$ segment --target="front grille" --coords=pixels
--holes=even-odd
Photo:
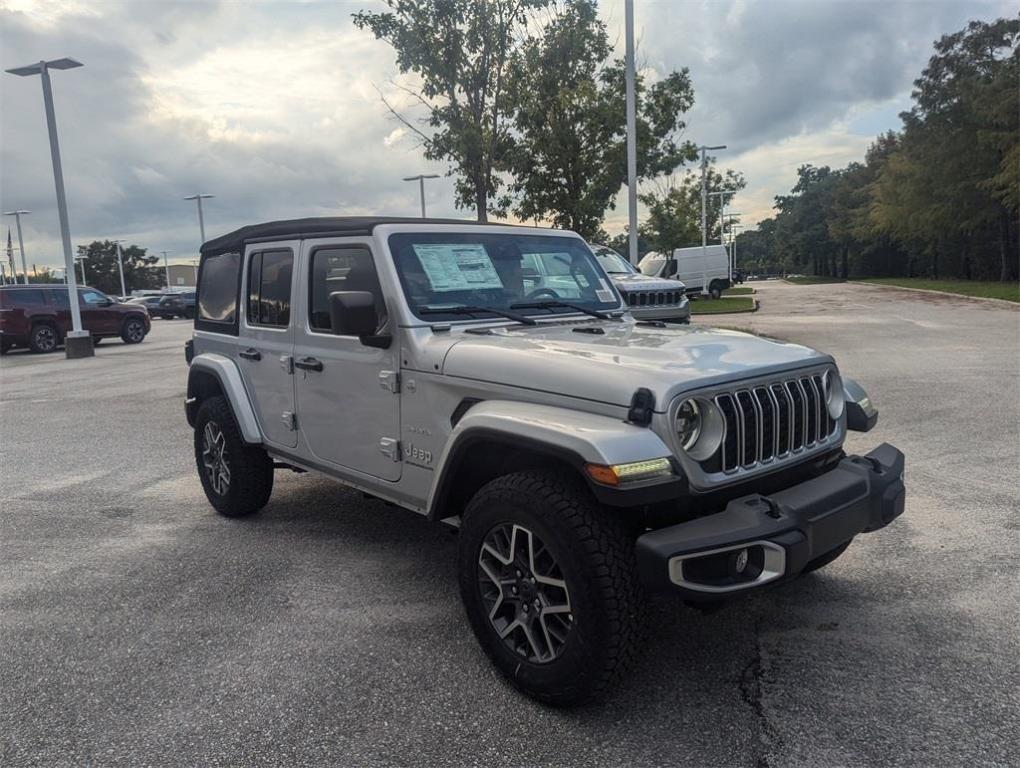
[[[665,291],[629,291],[625,294],[628,305],[633,306],[672,306],[680,304],[683,300],[684,290],[667,290]]]
[[[716,395],[713,400],[723,416],[724,434],[719,454],[722,471],[728,473],[745,470],[827,444],[837,431],[838,423],[831,418],[825,403],[822,373],[814,373],[767,384],[757,385]]]

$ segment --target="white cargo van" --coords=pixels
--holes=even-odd
[[[730,287],[729,258],[726,248],[722,244],[675,249],[671,258],[667,258],[663,253],[649,252],[640,261],[638,267],[644,275],[681,280],[687,287],[688,295],[695,293],[709,294],[714,298],[718,298],[722,291]]]

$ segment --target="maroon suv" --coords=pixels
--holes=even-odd
[[[27,347],[34,352],[50,352],[56,349],[72,326],[67,287],[62,284],[0,285],[0,352],[5,353],[13,347]],[[117,302],[96,289],[81,286],[77,291],[83,328],[91,333],[94,343],[109,337],[119,337],[127,344],[141,343],[151,328],[150,318],[144,306]]]

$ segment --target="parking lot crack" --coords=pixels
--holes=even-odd
[[[740,682],[740,690],[743,699],[753,713],[758,744],[753,756],[755,768],[771,768],[770,756],[781,746],[781,739],[764,706],[764,688],[766,681],[766,670],[764,665],[760,629],[760,620],[756,620],[754,630],[754,654],[742,671]]]

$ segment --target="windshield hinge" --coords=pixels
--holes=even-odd
[[[400,392],[400,374],[397,372],[384,370],[379,373],[378,379],[381,387],[395,394]]]

